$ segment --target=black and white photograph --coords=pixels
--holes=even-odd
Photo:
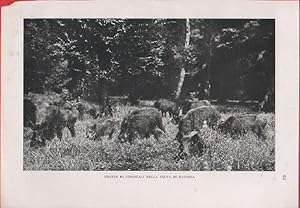
[[[150,18],[146,19],[136,18],[40,18],[24,18],[23,62],[24,66],[23,103],[23,170],[28,171],[275,171],[275,19],[238,19]]]

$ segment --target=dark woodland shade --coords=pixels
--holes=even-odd
[[[211,98],[220,100],[231,99],[240,99],[262,100],[267,93],[274,94],[275,83],[275,21],[271,19],[252,20],[248,19],[190,19],[190,40],[189,47],[185,49],[186,31],[186,19],[24,19],[24,93],[32,92],[41,93],[48,91],[54,91],[60,93],[63,88],[68,89],[74,97],[80,96],[89,100],[101,101],[106,95],[123,95],[128,94],[140,98],[173,97],[178,81],[179,71],[183,66],[187,73],[183,85],[181,96],[185,96],[193,91],[200,91],[208,80],[211,84]]]

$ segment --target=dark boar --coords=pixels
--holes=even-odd
[[[231,116],[224,122],[219,125],[219,129],[224,132],[227,133],[231,134],[232,136],[241,135],[242,135],[250,131],[254,132],[258,137],[262,137],[264,138],[266,137],[264,129],[265,129],[267,122],[267,120],[258,115],[251,114],[248,114],[244,115],[237,115]]]
[[[179,155],[178,153],[179,158],[182,158],[188,155],[196,155],[200,156],[202,155],[204,151],[205,145],[202,139],[199,135],[197,131],[193,131],[186,135],[178,134],[176,138],[176,139],[179,143]]]
[[[158,109],[162,112],[163,116],[166,116],[167,112],[168,114],[169,112],[170,116],[178,116],[179,114],[179,110],[180,110],[175,102],[174,102],[163,98],[158,100],[154,103],[154,107]]]
[[[46,140],[51,140],[55,137],[55,133],[60,140],[62,137],[62,132],[65,127],[69,129],[72,137],[75,137],[76,135],[75,129],[75,125],[78,115],[79,114],[77,110],[72,110],[59,108],[59,107],[54,105],[50,105],[45,111],[46,113],[45,120],[43,123],[35,125],[33,134],[30,145],[32,147],[45,145]]]
[[[101,140],[101,137],[105,136],[109,136],[109,139],[111,139],[114,133],[119,129],[121,121],[116,119],[106,119],[108,120],[101,121],[97,121],[93,123],[87,127],[86,135],[88,139],[99,140]]]
[[[139,138],[147,138],[151,136],[149,135],[154,135],[157,140],[159,139],[160,135],[164,133],[165,131],[162,120],[162,117],[160,113],[157,109],[151,108],[141,108],[143,109],[139,109],[132,112],[124,118],[121,127],[121,131],[118,137],[119,141],[124,142],[128,141],[128,142],[132,143],[134,139]]]
[[[188,154],[199,155],[203,154],[204,147],[204,143],[198,133],[202,128],[209,127],[216,127],[218,122],[221,117],[220,113],[212,106],[202,106],[188,111],[186,115],[180,120],[179,125],[179,130],[176,139],[180,143],[179,149],[180,153],[179,154],[180,156]]]

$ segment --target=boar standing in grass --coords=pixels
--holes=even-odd
[[[97,140],[102,140],[102,137],[105,136],[109,136],[109,139],[111,139],[114,133],[119,129],[121,121],[116,119],[106,119],[108,120],[101,121],[97,121],[93,123],[87,127],[86,135],[88,139]]]
[[[164,117],[168,112],[170,115],[171,116],[178,116],[179,114],[179,109],[176,103],[172,101],[162,98],[158,100],[154,103],[154,107],[161,111]]]
[[[24,101],[24,112],[23,117],[24,121],[24,127],[29,127],[33,128],[36,123],[36,120],[37,108],[33,102],[29,99],[25,98]]]
[[[157,140],[159,140],[160,135],[165,133],[165,129],[163,125],[161,113],[156,109],[154,108],[141,108],[143,109],[138,109],[132,112],[123,119],[121,127],[121,131],[117,139],[121,142],[128,142],[133,143],[134,139],[141,138],[148,138],[151,136],[149,135],[154,135]]]
[[[212,106],[202,106],[188,111],[186,115],[180,120],[178,128],[179,128],[178,135],[177,133],[176,140],[180,143],[179,150],[180,151],[179,156],[181,157],[185,155],[197,155],[202,156],[204,149],[204,143],[202,139],[197,132],[200,132],[202,128],[211,127],[216,127],[218,122],[221,117],[220,113]]]
[[[219,125],[219,129],[224,132],[227,133],[231,134],[233,136],[242,135],[250,131],[254,133],[259,137],[266,138],[265,129],[267,122],[267,120],[258,115],[252,114],[247,114],[243,115],[237,115],[231,116],[224,122]]]
[[[45,120],[42,124],[35,125],[33,134],[30,145],[32,147],[40,146],[44,146],[46,142],[46,140],[51,140],[55,137],[55,133],[60,140],[62,138],[62,134],[63,128],[67,127],[70,130],[72,138],[76,136],[75,129],[75,123],[79,114],[80,113],[76,110],[63,109],[55,105],[49,105],[45,111]]]

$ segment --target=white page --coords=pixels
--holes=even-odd
[[[235,1],[231,2],[169,1],[123,1],[106,1],[96,2],[92,1],[56,2],[19,2],[2,9],[2,51],[1,55],[2,83],[1,170],[1,189],[2,207],[126,207],[250,207],[297,207],[298,181],[298,120],[299,93],[298,89],[299,67],[299,25],[298,6],[297,2],[261,2],[257,1],[247,2]],[[276,166],[275,171],[267,172],[215,172],[211,171],[193,172],[183,171],[177,172],[169,171],[159,172],[127,171],[123,172],[113,171],[23,171],[23,114],[22,110],[23,98],[23,18],[173,18],[180,18],[266,18],[275,19],[276,93],[276,128],[275,132],[276,148]],[[144,178],[112,178],[104,177],[113,175],[132,176],[144,176]],[[188,178],[166,179],[158,176],[188,176]],[[147,176],[159,178],[145,178]]]

